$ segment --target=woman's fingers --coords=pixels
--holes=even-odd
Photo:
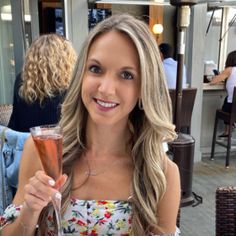
[[[41,171],[37,171],[35,175],[36,178],[46,185],[55,186],[55,182],[52,178],[45,174],[45,172]]]
[[[24,191],[25,189],[25,194],[24,199],[26,204],[31,210],[36,211],[42,210],[43,206],[44,208],[58,192],[59,191],[55,189],[55,182],[52,178],[48,176],[42,171],[37,171],[35,175],[35,176],[30,179],[28,184],[25,186]],[[62,177],[62,182],[64,182],[66,177]]]

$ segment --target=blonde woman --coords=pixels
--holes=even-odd
[[[17,76],[14,87],[13,112],[9,122],[8,127],[20,132],[29,132],[29,128],[34,126],[46,124],[53,124],[58,122],[60,117],[60,105],[66,90],[68,88],[74,66],[77,58],[76,53],[71,43],[62,36],[55,34],[51,34],[47,35],[42,35],[33,42],[26,53],[25,60],[22,73]]]
[[[162,143],[176,137],[174,127],[171,123],[171,104],[163,73],[163,68],[157,45],[146,24],[128,15],[117,15],[103,21],[90,33],[82,48],[76,69],[65,100],[62,107],[62,119],[60,123],[63,128],[64,142],[63,170],[65,174],[59,179],[62,184],[62,220],[64,235],[114,235],[118,236],[125,235],[143,236],[148,235],[177,235],[176,222],[180,199],[180,184],[178,168],[165,154]],[[19,187],[14,202],[6,211],[4,220],[5,224],[12,222],[3,229],[3,235],[12,236],[20,232],[26,235],[34,235],[36,231],[40,235],[56,235],[51,199],[57,192],[54,181],[42,171],[39,159],[34,158],[37,154],[32,139],[29,139],[25,146],[21,165]],[[9,217],[8,211],[15,212]],[[13,216],[19,215],[13,222]]]

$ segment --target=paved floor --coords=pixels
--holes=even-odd
[[[203,203],[195,207],[189,206],[181,208],[181,217],[180,222],[181,236],[215,236],[215,191],[218,186],[236,186],[236,156],[235,154],[231,156],[230,162],[231,161],[229,169],[225,169],[225,157],[217,157],[214,161],[204,158],[201,162],[194,164],[193,183],[192,191],[203,197]]]

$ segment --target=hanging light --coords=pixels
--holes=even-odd
[[[161,34],[162,33],[164,29],[162,24],[154,24],[152,28],[153,33],[157,35]]]

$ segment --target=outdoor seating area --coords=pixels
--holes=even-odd
[[[204,158],[200,163],[195,163],[193,173],[193,184],[192,191],[203,198],[203,202],[195,207],[189,206],[181,208],[180,224],[181,236],[197,236],[201,235],[214,236],[231,236],[236,235],[236,212],[235,197],[236,195],[235,190],[226,190],[231,186],[236,186],[235,182],[236,176],[236,163],[235,152],[232,158],[230,168],[226,169],[224,165],[225,160],[225,156],[215,157],[214,161],[209,160],[209,158]]]

